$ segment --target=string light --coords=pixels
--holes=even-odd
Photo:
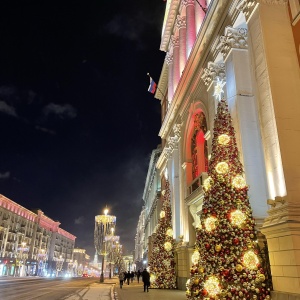
[[[165,250],[167,251],[171,251],[172,249],[172,244],[169,242],[165,242],[164,245]]]
[[[200,259],[200,254],[198,250],[195,250],[191,257],[191,260],[194,265],[198,263]]]
[[[230,215],[232,224],[237,226],[241,226],[244,222],[246,220],[246,216],[245,215],[242,211],[238,210],[236,210],[230,213],[232,214]]]
[[[210,176],[204,180],[203,185],[204,190],[206,191],[210,190],[211,186],[212,186],[213,182],[212,178]]]
[[[161,211],[160,214],[160,218],[164,218],[165,216],[165,211]]]
[[[248,268],[252,270],[256,269],[258,264],[259,264],[259,260],[256,254],[251,250],[250,250],[246,252],[243,257],[243,264]]]
[[[215,229],[216,227],[217,218],[213,217],[208,217],[205,221],[205,226],[206,230],[210,232],[211,231]]]
[[[222,145],[226,145],[230,142],[230,138],[227,134],[223,134],[219,136],[218,139],[218,143]]]
[[[204,288],[208,293],[211,296],[215,296],[220,293],[221,290],[218,278],[214,276],[212,276],[208,278],[204,284]]]
[[[215,170],[218,172],[216,173],[222,174],[226,174],[228,171],[229,167],[227,163],[225,162],[221,162],[217,164],[215,168]]]
[[[234,177],[232,181],[232,185],[237,189],[241,189],[245,187],[246,186],[246,182],[245,178],[241,175],[238,175]]]
[[[166,234],[167,236],[172,237],[173,237],[173,232],[172,228],[168,228],[170,229],[167,229]]]

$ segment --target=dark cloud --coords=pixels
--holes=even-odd
[[[46,116],[53,114],[58,116],[59,118],[63,119],[70,118],[74,118],[77,116],[77,112],[75,108],[72,105],[68,104],[61,105],[52,103],[49,103],[43,110],[43,114]]]
[[[13,117],[16,117],[17,119],[18,116],[14,107],[10,105],[9,105],[5,102],[4,101],[0,101],[0,112],[4,113]]]
[[[0,174],[0,179],[6,179],[10,178],[10,173],[8,170],[7,172],[1,173]]]
[[[47,128],[43,127],[37,125],[35,128],[40,131],[47,133],[51,135],[55,135],[56,133],[55,131]]]
[[[79,217],[74,220],[74,224],[79,225],[83,224],[85,220],[85,217],[83,216],[81,216]]]

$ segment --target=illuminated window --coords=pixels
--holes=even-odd
[[[203,112],[197,113],[194,117],[194,126],[191,144],[192,164],[192,175],[193,179],[197,178],[202,172],[207,172],[208,168],[208,155],[207,142],[204,137],[207,130],[207,125],[205,116]]]

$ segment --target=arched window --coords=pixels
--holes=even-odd
[[[208,168],[208,155],[207,142],[204,137],[206,133],[207,129],[207,125],[205,116],[203,112],[200,112],[194,115],[194,125],[191,143],[192,165],[192,178],[194,179],[198,177],[202,172],[207,172]]]

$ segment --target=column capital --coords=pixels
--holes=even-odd
[[[193,5],[191,6],[195,6],[195,0],[183,0],[182,3],[185,7]]]
[[[175,137],[177,137],[179,140],[181,136],[181,128],[182,124],[178,124],[180,123],[176,124],[175,124],[173,128],[174,133]]]
[[[245,28],[235,28],[228,26],[225,29],[225,35],[220,37],[219,46],[218,44],[217,48],[222,54],[225,61],[229,53],[231,49],[246,49],[248,48],[247,37],[247,29]]]
[[[172,35],[171,37],[171,41],[173,48],[178,47],[179,47],[179,36],[177,35]]]
[[[186,28],[186,16],[177,15],[176,22],[176,26],[179,30],[182,29]]]
[[[168,66],[169,65],[173,63],[173,54],[169,52],[168,51],[165,57],[165,60]]]
[[[216,63],[209,61],[211,62],[208,62],[207,68],[204,69],[204,73],[201,77],[201,78],[204,82],[205,85],[208,86],[212,83],[213,80],[217,80],[217,79],[226,81],[225,66],[225,64],[223,63]]]

